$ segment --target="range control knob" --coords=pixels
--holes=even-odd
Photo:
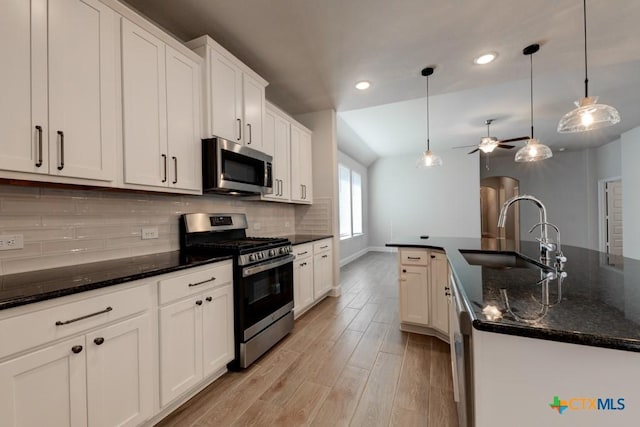
[[[252,255],[249,255],[249,261],[251,262],[256,260],[256,256],[254,254],[250,254]]]
[[[272,248],[270,251],[269,249],[268,255],[271,257],[275,256],[276,254],[274,250]]]
[[[279,254],[283,254],[285,253],[285,249],[286,248],[282,247],[280,248],[279,249]]]

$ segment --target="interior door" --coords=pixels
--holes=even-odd
[[[49,0],[48,40],[49,90],[49,148],[50,174],[110,181],[114,178],[116,121],[115,116],[115,19],[113,10],[97,0]]]

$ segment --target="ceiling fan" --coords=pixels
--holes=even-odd
[[[472,154],[480,150],[485,154],[490,153],[496,148],[511,149],[516,146],[507,143],[512,142],[531,139],[529,136],[525,136],[514,138],[500,140],[494,137],[490,136],[490,126],[495,119],[488,119],[484,121],[487,128],[487,136],[482,138],[480,143],[476,145],[462,146],[453,148],[462,148],[477,147],[467,154]]]

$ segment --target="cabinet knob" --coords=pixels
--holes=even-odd
[[[445,291],[450,291],[450,287],[449,286],[445,286],[444,290],[445,288]]]
[[[452,294],[449,292],[445,292],[446,297],[447,296],[450,296]]]
[[[432,258],[430,259],[434,259],[437,257],[434,255],[429,256]]]
[[[202,300],[198,300],[194,303],[199,306],[202,305],[203,301]]]
[[[94,339],[94,343],[97,345],[99,345],[103,344],[105,340],[104,339],[103,337],[98,337]]]
[[[210,296],[208,297],[206,297],[206,301],[209,302],[213,301],[212,300],[212,297]]]
[[[402,272],[405,273],[408,271],[405,269],[403,269]]]
[[[76,354],[80,353],[83,349],[83,346],[81,345],[76,345],[71,348],[72,352]]]

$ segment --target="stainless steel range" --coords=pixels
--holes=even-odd
[[[259,238],[246,236],[247,222],[245,214],[218,214],[197,213],[182,215],[180,223],[180,236],[181,250],[189,254],[234,255],[234,306],[236,359],[229,365],[230,369],[246,368],[290,332],[293,328],[293,258],[290,241],[282,238]]]

